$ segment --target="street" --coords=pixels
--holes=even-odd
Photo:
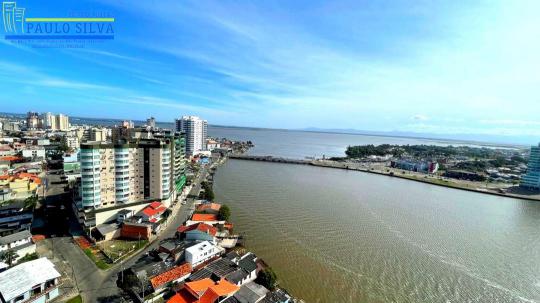
[[[150,250],[157,248],[162,240],[175,236],[177,227],[184,223],[190,216],[194,202],[193,196],[198,196],[201,187],[201,183],[207,176],[207,170],[204,166],[198,175],[188,196],[186,205],[182,205],[179,210],[163,229],[151,244],[134,255],[122,261],[106,271],[98,269],[95,265],[74,242],[72,236],[62,236],[46,239],[39,242],[40,251],[45,254],[53,260],[60,261],[55,263],[64,268],[59,270],[66,272],[73,272],[73,282],[77,285],[84,302],[114,302],[119,300],[121,295],[120,290],[116,285],[117,276],[119,272],[134,265],[142,257]],[[54,192],[49,188],[48,194]]]

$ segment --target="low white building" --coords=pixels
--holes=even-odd
[[[55,268],[53,263],[46,258],[41,258],[35,260],[29,261],[19,265],[0,273],[0,301],[7,303],[20,303],[24,302],[41,303],[49,302],[59,296],[59,282],[58,278],[61,276]]]
[[[186,262],[191,264],[193,268],[194,267],[204,262],[222,254],[225,250],[218,246],[216,246],[211,243],[207,241],[202,242],[190,247],[185,250],[185,256]]]
[[[24,158],[41,159],[45,159],[45,148],[41,146],[27,146],[26,148],[22,149],[22,155]]]
[[[12,261],[16,261],[21,258],[28,254],[36,253],[36,245],[32,241],[32,235],[28,230],[24,230],[19,232],[2,237],[0,237],[0,256],[4,251],[11,250],[17,254],[17,257]]]

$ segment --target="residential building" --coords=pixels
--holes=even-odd
[[[177,192],[181,192],[186,183],[186,161],[185,157],[186,153],[186,143],[185,134],[181,133],[174,133],[174,156],[173,160],[174,164],[173,166],[174,170],[174,187]]]
[[[28,112],[27,115],[26,121],[26,125],[27,129],[37,129],[39,126],[39,117],[37,112]]]
[[[148,118],[146,122],[146,126],[152,128],[156,128],[156,122],[154,117],[149,117],[151,118]]]
[[[178,235],[182,238],[192,241],[208,241],[215,244],[216,240],[217,228],[207,224],[203,223],[200,223],[187,226],[184,225],[179,227],[177,230]]]
[[[159,222],[162,218],[162,216],[165,212],[168,209],[161,203],[156,201],[151,203],[146,207],[142,210],[141,215],[143,216],[143,220],[146,222],[155,223]]]
[[[233,295],[241,288],[225,280],[221,280],[216,282],[208,278],[200,280],[186,283],[183,289],[168,300],[167,303],[213,303],[220,302]]]
[[[124,238],[138,240],[146,240],[150,239],[152,231],[152,227],[148,224],[125,221],[122,226],[120,233],[121,237]]]
[[[70,125],[69,122],[69,117],[65,115],[61,114],[57,114],[59,115],[56,115],[56,129],[59,130],[63,131],[65,130],[69,130]]]
[[[520,186],[526,188],[536,190],[540,190],[540,144],[537,146],[532,146],[530,152],[529,161],[526,174],[521,178],[521,182]]]
[[[66,136],[65,138],[67,146],[71,149],[74,150],[78,149],[80,144],[79,138],[75,136]]]
[[[49,129],[54,130],[58,129],[57,126],[57,120],[55,115],[49,112],[45,113],[43,113],[41,119],[41,128],[45,129]]]
[[[269,290],[265,288],[265,287],[254,282],[250,282],[241,286],[241,287],[233,296],[241,303],[258,303],[262,301],[265,297]]]
[[[213,203],[203,203],[197,206],[196,210],[198,211],[196,212],[211,214],[218,214],[221,207],[221,204],[215,203],[211,202]]]
[[[26,209],[23,201],[20,201],[7,204],[2,204],[0,207],[0,236],[4,236],[24,230],[29,230],[31,226],[33,218],[33,213],[32,209]]]
[[[105,128],[93,128],[89,129],[89,136],[88,140],[91,141],[99,141],[97,142],[107,141],[107,140],[109,136],[109,129]]]
[[[16,261],[21,258],[28,254],[35,253],[36,249],[36,245],[32,241],[32,237],[31,233],[27,230],[23,230],[6,236],[0,237],[0,255],[4,252],[8,250],[14,251],[17,255],[13,261]]]
[[[177,131],[185,134],[186,142],[186,155],[191,156],[195,155],[198,152],[206,150],[206,146],[207,132],[208,125],[207,121],[195,116],[183,116],[182,118],[176,120],[176,129]]]
[[[190,263],[194,267],[202,263],[220,255],[224,252],[223,248],[216,246],[211,243],[207,241],[204,241],[186,249],[185,256],[186,262]]]
[[[149,140],[141,140],[131,143],[122,143],[114,144],[98,142],[89,142],[81,144],[82,196],[82,208],[95,208],[110,207],[120,203],[124,205],[142,201],[155,200],[164,200],[168,201],[171,195],[171,145],[169,140],[162,140],[153,139]]]
[[[55,268],[54,264],[46,258],[41,258],[20,264],[0,273],[0,298],[2,302],[9,303],[22,303],[26,302],[41,303],[49,302],[59,296],[59,279],[61,276]]]
[[[150,282],[153,288],[156,293],[160,293],[167,288],[166,287],[169,283],[182,282],[190,276],[192,270],[192,266],[188,263],[184,263],[162,273],[150,278]]]
[[[24,158],[37,159],[45,159],[46,155],[46,151],[44,147],[42,146],[28,146],[27,144],[26,148],[22,149],[22,157]]]

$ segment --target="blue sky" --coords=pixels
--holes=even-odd
[[[537,16],[540,6],[539,1],[466,1],[411,1],[183,1],[62,1],[17,1],[18,7],[26,7],[26,17],[61,17],[73,12],[107,12],[115,17],[115,40],[81,49],[28,49],[0,40],[0,111],[10,112],[43,111],[61,112],[77,116],[140,119],[153,115],[160,121],[171,121],[180,115],[193,114],[207,118],[212,124],[285,128],[302,128],[309,127],[450,134],[504,135],[509,137],[540,136],[540,22]]]

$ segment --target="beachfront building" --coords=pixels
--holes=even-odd
[[[174,135],[174,155],[173,159],[174,165],[173,164],[174,171],[173,175],[174,179],[174,187],[177,193],[182,191],[185,185],[187,180],[186,175],[186,167],[187,165],[185,157],[186,153],[186,141],[185,134],[176,132]]]
[[[521,179],[521,187],[530,189],[539,190],[540,188],[540,144],[537,146],[532,146],[531,148],[529,161],[528,165],[527,172]]]
[[[186,142],[186,154],[191,157],[201,151],[205,151],[206,149],[207,132],[208,124],[206,120],[203,120],[196,116],[183,116],[182,118],[176,120],[176,131],[180,132],[185,134]]]
[[[49,302],[59,296],[59,279],[61,275],[55,268],[53,263],[46,258],[42,258],[30,261],[19,265],[0,273],[0,301],[7,303],[22,303],[26,302],[41,303]]]

